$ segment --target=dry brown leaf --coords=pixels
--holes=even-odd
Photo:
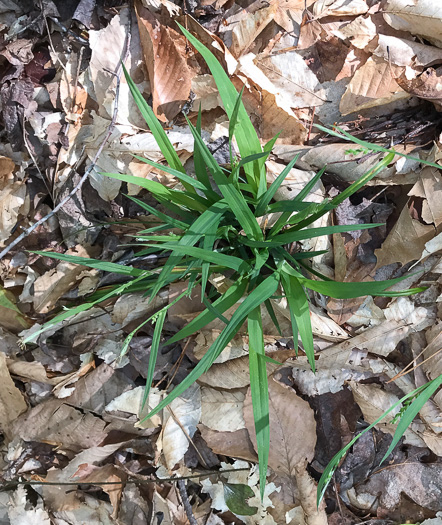
[[[79,276],[85,269],[85,267],[77,264],[61,261],[55,269],[49,271],[37,278],[34,284],[34,308],[37,313],[47,313],[53,309],[60,297],[70,290],[76,283]],[[98,246],[94,248],[88,247],[87,249],[81,245],[77,245],[76,247],[67,251],[66,255],[72,255],[89,258],[97,254]]]
[[[10,234],[16,223],[19,215],[27,215],[29,208],[29,198],[27,197],[26,186],[21,179],[22,177],[13,175],[15,168],[15,163],[9,158],[0,156],[0,246],[3,246],[5,241],[9,238]]]
[[[388,0],[384,7],[383,11],[385,20],[394,28],[400,30],[423,36],[428,40],[439,47],[442,47],[442,40],[439,35],[442,35],[442,5],[439,0]]]
[[[107,434],[105,431],[106,423],[99,418],[89,413],[84,414],[59,400],[49,400],[38,405],[15,421],[12,428],[15,435],[26,441],[42,441],[55,444],[66,450],[77,452],[83,449],[96,446],[103,441]]]
[[[421,44],[421,43],[392,36],[380,34],[377,39],[373,41],[367,49],[373,52],[373,54],[386,61],[390,61],[393,64],[399,66],[411,66],[414,68],[419,68],[423,66],[430,66],[441,62],[442,58],[442,50],[432,46]]]
[[[201,396],[200,387],[194,383],[179,397],[173,400],[163,412],[163,428],[160,436],[156,444],[159,451],[163,451],[167,467],[171,470],[184,456],[190,445],[189,438],[192,438],[195,432],[201,416]]]
[[[314,455],[316,440],[316,424],[313,411],[307,402],[300,398],[292,388],[283,386],[275,381],[270,379],[269,384],[270,418],[270,438],[269,467],[277,473],[294,477],[296,466],[305,461],[311,461]],[[256,451],[257,446],[251,396],[251,392],[249,388],[244,403],[244,417],[249,434]]]
[[[429,342],[424,351],[424,359],[429,359],[422,366],[424,370],[430,379],[435,379],[442,375],[442,332]],[[439,324],[439,330],[441,327]]]
[[[273,19],[276,9],[276,5],[271,3],[267,7],[263,7],[261,0],[257,0],[244,9],[235,3],[234,5],[224,13],[223,19],[225,22],[220,26],[218,31],[224,42],[234,57],[238,58],[246,52],[251,47],[255,45],[255,41],[258,36]]]
[[[0,427],[5,436],[8,441],[12,439],[14,435],[12,428],[13,422],[22,414],[27,411],[27,405],[20,390],[16,387],[9,373],[6,363],[6,357],[4,353],[0,351]]]
[[[215,454],[224,455],[230,457],[242,459],[253,462],[257,461],[257,455],[250,440],[247,429],[241,429],[234,432],[222,432],[213,430],[201,424],[198,427],[204,440]]]
[[[344,39],[348,38],[353,46],[359,49],[363,49],[377,36],[377,28],[371,17],[360,16],[351,22],[338,31],[336,31],[336,35]]]
[[[325,503],[324,499],[317,507],[317,485],[310,476],[307,470],[307,461],[304,461],[295,466],[295,476],[298,490],[299,490],[301,506],[304,513],[305,525],[328,525],[327,515],[325,511]]]
[[[276,5],[276,10],[274,16],[274,21],[288,33],[291,33],[295,30],[299,30],[302,20],[305,8],[311,7],[315,0],[286,0],[282,2],[279,0],[270,0],[270,5]]]
[[[245,395],[242,391],[233,391],[217,390],[206,387],[201,387],[201,423],[207,427],[213,430],[225,432],[233,432],[245,428],[245,424],[243,416],[243,407]]]
[[[387,62],[374,56],[367,60],[365,64],[358,69],[347,87],[346,91],[343,96],[339,108],[343,116],[364,109],[380,106],[391,102],[409,97],[410,95],[401,88],[397,83],[395,79],[397,75],[396,67]]]
[[[427,166],[421,172],[418,180],[413,188],[408,194],[410,196],[415,196],[424,199],[422,203],[422,219],[428,224],[434,224],[437,230],[441,224],[442,226],[442,180],[440,176],[440,171],[434,168]]]
[[[435,235],[435,228],[430,225],[426,225],[411,217],[408,206],[404,206],[399,218],[380,249],[375,250],[375,254],[377,258],[377,268],[396,262],[399,262],[404,265],[411,261],[420,260],[426,244]]]
[[[72,477],[80,483],[85,484],[99,482],[115,483],[115,485],[103,485],[103,491],[107,493],[113,508],[112,517],[116,518],[118,514],[122,492],[127,475],[119,469],[114,464],[109,464],[100,467],[87,463],[81,463]]]
[[[437,110],[442,112],[442,97],[441,93],[442,89],[442,68],[440,67],[436,69],[430,67],[423,72],[419,77],[409,80],[404,73],[397,77],[396,81],[403,90],[411,95],[434,103]]]
[[[203,385],[216,388],[231,390],[246,387],[250,384],[248,355],[236,359],[232,359],[223,363],[212,365],[208,371],[201,375],[198,381]],[[282,362],[294,356],[294,350],[283,350],[279,349],[271,352],[266,352],[269,356],[278,361]],[[270,375],[279,366],[273,363],[267,363],[267,371]]]
[[[355,401],[359,406],[364,416],[364,420],[370,424],[377,420],[383,413],[397,403],[399,398],[391,392],[387,392],[382,389],[380,385],[372,384],[361,384],[351,381],[349,382]],[[421,435],[425,428],[422,423],[413,422],[404,433],[405,443],[411,444],[415,446],[426,446]],[[394,435],[398,423],[390,423],[391,419],[399,412],[400,408],[398,407],[376,426],[383,431]]]
[[[348,16],[366,14],[369,8],[365,0],[317,0],[313,7],[313,13],[316,18],[323,18],[329,16]]]
[[[136,9],[141,42],[149,77],[153,99],[153,109],[157,117],[163,122],[170,121],[176,116],[188,99],[190,94],[192,73],[185,58],[185,37],[170,27],[163,26],[152,13],[137,2]]]

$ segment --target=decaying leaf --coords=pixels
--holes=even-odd
[[[228,431],[224,432],[213,430],[201,424],[198,427],[204,440],[214,453],[230,457],[242,459],[248,461],[257,462],[257,455],[254,449],[247,430],[246,428],[232,432]]]
[[[246,427],[243,417],[243,407],[245,395],[242,391],[221,391],[206,387],[201,387],[201,423],[213,430],[228,432],[236,431]]]
[[[276,473],[291,476],[295,475],[294,468],[305,460],[310,461],[313,457],[316,441],[316,425],[313,412],[308,403],[299,397],[293,389],[284,386],[270,379],[269,384],[270,414],[270,442],[269,465]],[[249,388],[244,403],[244,417],[253,445],[257,448],[250,389]]]
[[[12,428],[14,421],[27,410],[27,405],[20,390],[16,387],[9,373],[6,363],[6,357],[4,353],[0,352],[0,408],[0,427],[5,436],[8,441],[12,439],[14,435]]]
[[[442,47],[442,41],[440,37],[442,33],[442,5],[436,0],[421,0],[417,1],[401,0],[388,0],[383,10],[385,20],[393,27],[400,30],[409,32],[413,34],[422,36],[439,47]]]
[[[177,398],[164,410],[163,417],[163,427],[161,435],[157,442],[157,446],[164,454],[167,467],[171,469],[183,458],[190,445],[189,441],[193,436],[195,432],[201,416],[201,395],[200,388],[197,384],[193,384],[181,396]]]
[[[340,112],[345,115],[365,109],[387,104],[394,101],[406,98],[410,96],[407,92],[400,88],[395,79],[398,75],[393,66],[388,62],[373,56],[367,60],[365,64],[359,68],[348,85],[340,104]]]
[[[172,120],[178,113],[189,97],[191,85],[192,74],[185,57],[184,51],[185,47],[185,40],[183,36],[172,28],[163,25],[152,13],[138,2],[136,6],[136,10],[142,47],[149,76],[153,98],[153,109],[157,117],[164,122]]]

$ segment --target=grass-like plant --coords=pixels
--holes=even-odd
[[[128,292],[142,291],[153,300],[160,291],[175,281],[188,282],[187,289],[173,304],[199,285],[205,310],[165,343],[171,344],[190,336],[215,319],[221,320],[225,325],[219,336],[184,381],[177,386],[145,418],[150,418],[179,396],[208,369],[245,323],[248,329],[250,381],[258,451],[261,497],[264,493],[270,440],[268,384],[266,362],[273,361],[265,355],[262,313],[266,311],[279,331],[278,322],[272,307],[271,298],[286,296],[296,349],[299,337],[311,367],[315,371],[315,359],[307,289],[341,300],[369,295],[394,297],[412,294],[422,289],[418,288],[397,292],[388,292],[387,288],[401,280],[350,283],[334,281],[313,269],[308,261],[324,252],[288,252],[285,246],[294,242],[335,233],[374,228],[377,224],[313,227],[312,223],[335,208],[383,170],[394,159],[395,151],[387,150],[382,160],[335,198],[318,203],[307,200],[324,171],[317,173],[293,200],[275,201],[274,196],[295,163],[296,158],[291,161],[271,185],[267,184],[265,162],[271,151],[277,137],[262,146],[242,101],[242,93],[238,93],[214,55],[185,29],[180,26],[184,34],[205,60],[213,75],[230,122],[229,129],[230,168],[219,165],[201,136],[201,111],[195,125],[187,121],[194,140],[194,163],[196,177],[188,175],[159,121],[125,70],[126,79],[139,109],[162,151],[168,165],[161,165],[141,157],[136,158],[176,177],[182,184],[183,190],[169,189],[157,182],[123,174],[105,174],[110,177],[145,188],[170,214],[164,213],[136,198],[129,197],[159,221],[156,226],[139,232],[135,242],[142,247],[137,255],[158,254],[165,258],[165,263],[156,270],[148,271],[105,261],[38,251],[42,255],[129,276],[126,283],[97,291],[86,303],[62,312],[26,340],[34,340],[36,335],[51,326],[107,300]],[[148,399],[164,322],[170,303],[145,321],[125,339],[121,354],[127,351],[131,339],[140,327],[150,321],[155,325],[143,403]],[[211,282],[212,274],[223,274],[231,285],[225,292],[219,291]],[[323,494],[331,469],[323,477],[319,492]],[[233,154],[233,137],[238,145],[240,158]],[[234,313],[228,318],[223,315],[235,305]],[[276,214],[276,221],[266,221],[268,214]]]

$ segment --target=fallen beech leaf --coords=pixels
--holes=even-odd
[[[211,388],[201,387],[201,423],[213,430],[230,432],[239,430],[246,427],[243,416],[243,407],[245,395],[241,390],[233,392],[216,390]]]
[[[223,17],[226,23],[219,26],[219,32],[230,51],[235,58],[238,58],[247,51],[250,47],[255,45],[255,41],[258,36],[273,19],[276,9],[276,5],[270,3],[268,7],[263,7],[262,1],[258,0],[244,9],[236,4],[226,11]]]
[[[430,225],[426,225],[411,217],[408,206],[405,205],[395,225],[385,240],[380,249],[375,250],[375,254],[377,258],[377,268],[396,262],[399,262],[404,265],[411,261],[420,260],[426,244],[435,235],[435,228]]]
[[[236,359],[232,359],[223,363],[212,365],[210,369],[199,377],[198,382],[209,387],[231,390],[246,387],[250,384],[249,367],[249,359],[247,355]],[[272,358],[282,363],[289,358],[294,356],[294,351],[278,349],[272,352],[265,352]],[[267,363],[267,371],[270,375],[279,365],[272,363]]]
[[[194,383],[179,397],[173,400],[167,408],[163,412],[163,428],[160,437],[157,442],[157,446],[164,454],[167,467],[171,470],[184,456],[190,445],[188,437],[192,438],[195,432],[201,416],[201,396],[200,387]]]
[[[34,283],[34,308],[37,313],[47,313],[53,309],[59,298],[72,288],[76,283],[79,276],[85,269],[85,267],[77,264],[60,261],[56,268],[45,273],[36,279]],[[65,255],[72,255],[84,257],[93,257],[97,252],[98,247],[87,249],[78,244],[75,248],[67,251]]]
[[[383,390],[380,385],[372,384],[360,384],[350,380],[349,384],[351,388],[355,401],[359,406],[364,416],[364,420],[368,423],[372,423],[399,400],[397,396],[390,392]],[[422,423],[413,422],[404,433],[405,443],[417,446],[426,446],[418,432],[420,429],[421,433],[425,428]],[[398,407],[376,426],[381,430],[394,435],[398,423],[390,423],[395,415],[399,413],[400,407]]]
[[[0,351],[0,427],[5,436],[8,441],[15,437],[11,427],[16,418],[27,410],[27,405],[20,390],[15,385],[9,373],[6,363],[6,357],[4,353]]]
[[[364,109],[380,106],[391,102],[409,97],[410,95],[399,86],[395,79],[399,72],[396,68],[386,61],[374,56],[367,60],[365,64],[358,69],[349,84],[341,100],[339,108],[342,114],[345,115]]]
[[[200,423],[198,427],[204,440],[214,453],[230,457],[242,459],[248,461],[256,462],[258,459],[249,436],[247,429],[245,428],[232,432],[222,432],[213,430]]]
[[[373,54],[398,66],[411,66],[414,68],[422,66],[430,66],[439,63],[442,59],[442,50],[432,46],[421,44],[421,43],[392,36],[379,34],[377,39],[373,41],[369,48],[371,51],[373,48]]]
[[[306,460],[311,461],[314,455],[316,440],[316,425],[313,411],[307,402],[300,398],[292,388],[283,386],[272,379],[269,383],[270,417],[270,438],[269,467],[277,473],[290,476],[295,476],[295,467]],[[244,417],[249,434],[256,451],[257,446],[250,388],[249,387],[244,404]]]
[[[440,67],[436,69],[430,67],[423,72],[419,77],[410,80],[406,78],[405,73],[396,78],[396,81],[403,90],[413,96],[433,102],[438,111],[442,111],[442,68]]]
[[[317,488],[316,484],[310,476],[307,470],[307,461],[304,461],[295,466],[295,476],[298,490],[299,490],[301,506],[304,513],[305,525],[327,525],[328,523],[327,515],[325,511],[325,501],[322,500],[318,508],[317,503]]]
[[[153,109],[158,119],[164,122],[172,120],[179,112],[188,99],[190,94],[192,74],[185,58],[185,37],[173,29],[162,25],[149,10],[143,7],[140,2],[136,2],[136,11],[142,48],[149,77],[153,99]]]
[[[323,18],[329,16],[348,16],[365,14],[369,9],[365,0],[317,0],[313,8],[313,13],[316,18]]]
[[[414,34],[423,36],[438,47],[442,47],[442,40],[439,35],[442,35],[442,4],[437,0],[388,0],[383,9],[383,15],[386,22],[396,29]]]

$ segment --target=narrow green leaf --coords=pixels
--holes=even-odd
[[[283,271],[282,270],[281,276],[284,289],[290,310],[293,314],[296,321],[296,326],[302,341],[304,349],[310,365],[313,372],[315,372],[315,367],[314,346],[308,299],[299,279]]]
[[[137,277],[135,276],[146,275],[150,273],[144,270],[138,269],[131,266],[126,266],[121,264],[104,261],[66,254],[62,254],[54,252],[36,251],[31,251],[31,252],[45,257],[49,257],[55,259],[101,270],[102,271],[108,272]]]
[[[238,307],[232,316],[229,323],[214,342],[197,365],[181,383],[143,419],[143,421],[151,417],[167,406],[173,400],[180,395],[204,373],[207,371],[226,346],[233,338],[251,311],[275,293],[278,287],[279,281],[279,275],[276,273],[269,276],[250,293]]]
[[[130,195],[126,195],[127,199],[128,198],[144,209],[161,220],[167,225],[184,230],[188,228],[190,223],[186,222],[170,217],[137,198]],[[144,233],[142,231],[138,233]]]
[[[249,356],[249,364],[250,384],[256,435],[259,466],[259,472],[261,500],[263,500],[266,481],[270,443],[269,399],[268,388],[268,380],[265,360],[258,359],[258,355],[265,355],[261,313],[259,305],[251,311],[248,316]]]
[[[263,215],[267,207],[277,191],[295,164],[299,157],[299,154],[292,159],[288,165],[284,168],[280,174],[272,183],[268,189],[260,198],[254,215],[258,217]]]

